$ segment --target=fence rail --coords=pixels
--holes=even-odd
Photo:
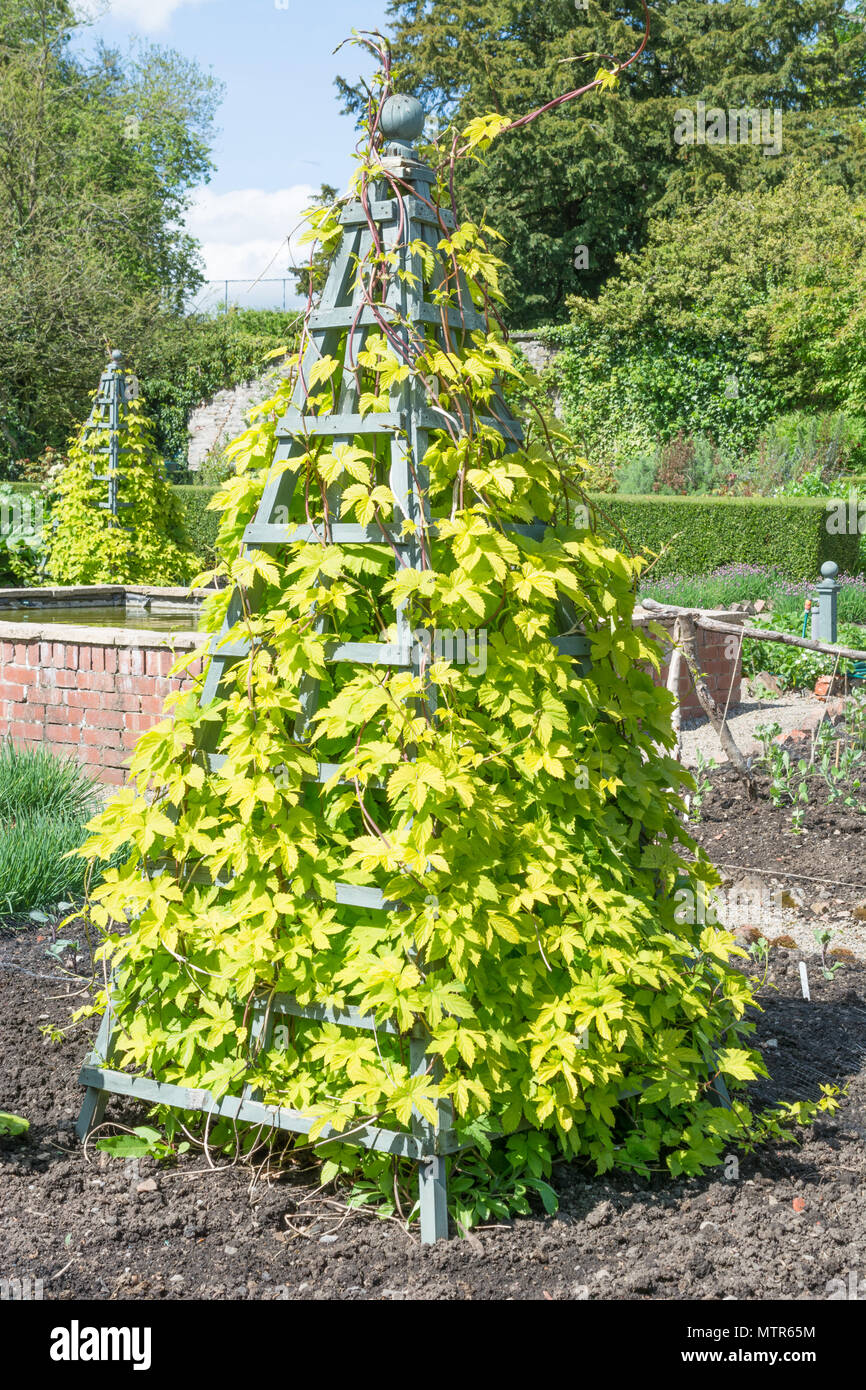
[[[252,282],[247,278],[233,278],[209,280],[198,292],[193,302],[187,306],[186,314],[216,312],[220,309],[227,310],[230,306],[263,309],[280,309],[284,311],[302,306],[302,302],[295,289],[295,282],[291,276],[265,278]]]

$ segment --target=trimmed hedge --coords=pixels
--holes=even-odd
[[[174,489],[182,506],[186,530],[197,554],[205,566],[211,566],[215,561],[215,547],[220,521],[220,512],[207,510],[207,505],[218,489],[213,486],[197,484],[177,484]]]
[[[818,576],[822,562],[834,560],[842,573],[855,574],[860,570],[860,535],[833,535],[827,531],[828,498],[735,498],[708,496],[634,496],[611,494],[590,494],[598,512],[598,528],[620,546],[617,525],[635,549],[659,553],[666,544],[669,548],[653,568],[653,574],[705,574],[727,564],[746,563],[777,567],[788,578],[813,580]]]
[[[844,575],[866,571],[866,536],[830,534],[827,530],[827,498],[735,498],[704,496],[631,496],[605,493],[589,495],[598,509],[600,529],[621,545],[615,526],[619,526],[637,552],[644,548],[658,553],[666,543],[671,547],[654,568],[654,574],[703,574],[732,562],[776,566],[787,578],[815,580],[824,561],[834,560]],[[206,509],[216,487],[197,484],[174,487],[183,508],[186,529],[203,566],[213,565],[220,513]],[[22,494],[39,491],[34,483],[5,484]]]

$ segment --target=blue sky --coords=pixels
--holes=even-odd
[[[333,80],[337,73],[350,78],[372,71],[372,60],[356,47],[347,47],[335,55],[332,50],[355,29],[385,28],[385,0],[207,0],[80,0],[80,12],[101,13],[88,33],[87,44],[98,38],[122,48],[135,36],[180,50],[225,83],[225,95],[216,120],[220,130],[214,149],[216,171],[209,185],[197,192],[188,221],[189,228],[202,242],[208,278],[257,278],[276,255],[267,275],[283,275],[289,257],[284,245],[311,193],[324,181],[344,188],[352,170],[351,152],[356,138],[351,119],[341,115]]]

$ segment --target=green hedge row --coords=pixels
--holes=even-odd
[[[207,510],[208,503],[218,489],[213,486],[195,484],[179,485],[174,488],[183,508],[186,530],[198,555],[206,567],[212,565],[215,560],[215,546],[220,520],[220,512]]]
[[[616,527],[620,528],[635,551],[665,552],[654,568],[653,574],[707,574],[722,566],[735,563],[775,566],[791,580],[816,579],[823,561],[834,560],[842,573],[855,574],[860,570],[860,534],[834,534],[827,528],[832,516],[825,498],[735,498],[708,496],[632,496],[613,494],[592,494],[592,500],[599,512],[599,529],[621,546]]]
[[[859,533],[837,535],[827,529],[831,515],[826,498],[751,498],[656,496],[630,496],[615,494],[591,494],[599,514],[599,528],[621,547],[618,526],[636,551],[646,550],[657,553],[668,547],[654,569],[654,574],[706,574],[724,565],[737,563],[775,566],[789,579],[815,579],[824,560],[835,560],[843,574],[856,574],[862,569]],[[183,506],[187,531],[205,567],[213,562],[220,513],[206,509],[217,488],[206,485],[176,485],[176,492]],[[21,492],[35,492],[34,484],[21,483],[5,485]]]

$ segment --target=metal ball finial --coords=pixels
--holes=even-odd
[[[825,561],[821,567],[821,574],[826,579],[834,579],[838,573],[838,564],[832,561]]]
[[[426,117],[425,111],[421,103],[414,97],[399,94],[395,94],[388,97],[382,105],[380,113],[380,128],[388,143],[408,150],[423,133]]]
[[[113,364],[117,367],[121,367],[123,360],[123,352],[119,349],[114,349],[111,353],[111,357]]]

